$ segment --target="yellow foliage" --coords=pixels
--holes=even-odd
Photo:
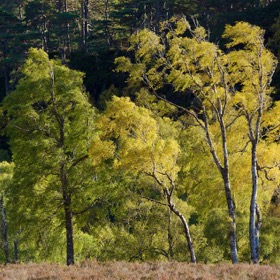
[[[182,18],[176,22],[176,26],[175,31],[177,35],[183,35],[186,31],[190,29],[190,25],[188,21],[184,18]]]
[[[15,163],[11,163],[4,161],[0,163],[0,191],[2,191],[9,186],[9,185],[12,181],[13,176],[14,164]]]
[[[113,158],[114,154],[115,147],[112,141],[108,140],[101,140],[99,136],[98,135],[94,135],[88,152],[94,166],[97,166],[103,161],[110,158]]]
[[[153,32],[147,29],[143,29],[145,30],[141,30],[135,34],[130,37],[129,41],[131,45],[130,49],[136,50],[136,58],[142,59],[142,61],[146,63],[151,61],[154,55],[164,50],[164,46],[162,45],[160,41],[160,37],[158,36]]]
[[[176,128],[172,128],[171,120],[165,118],[158,121],[153,118],[151,112],[145,108],[136,106],[128,97],[118,97],[114,96],[111,102],[107,102],[107,108],[104,114],[99,118],[98,125],[101,132],[106,131],[102,136],[106,141],[97,138],[92,142],[94,147],[90,153],[94,160],[94,152],[96,153],[97,163],[102,159],[110,157],[115,153],[116,155],[114,162],[115,167],[120,169],[124,172],[142,173],[149,174],[155,174],[161,181],[169,184],[168,178],[176,179],[179,168],[177,163],[180,153],[180,149],[179,145],[174,137],[176,133],[173,134]],[[113,141],[109,139],[115,139],[115,143],[113,148]],[[167,127],[171,129],[167,131]]]
[[[257,47],[258,42],[255,41],[258,40],[262,40],[264,32],[260,27],[254,26],[249,23],[245,22],[237,22],[234,26],[228,25],[226,25],[225,30],[223,36],[225,38],[230,38],[231,40],[232,41],[227,44],[228,49],[229,48],[236,46],[240,44],[244,44],[247,48]]]

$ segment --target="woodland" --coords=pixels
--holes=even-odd
[[[138,262],[161,261],[213,264],[224,263],[280,264],[280,65],[280,2],[272,0],[230,1],[224,0],[10,0],[2,0],[0,4],[0,213],[0,263],[50,262],[71,265],[89,260],[101,262]]]

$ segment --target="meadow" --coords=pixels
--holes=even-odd
[[[232,279],[236,280],[240,279],[245,280],[276,280],[280,279],[280,265],[271,266],[265,265],[257,265],[241,264],[237,265],[225,264],[210,265],[200,264],[190,264],[179,262],[154,262],[138,263],[116,262],[109,262],[99,263],[95,261],[86,261],[76,265],[70,266],[55,264],[36,264],[32,263],[28,264],[9,264],[0,266],[0,279],[3,280],[67,280],[89,280],[94,279],[103,280],[108,279],[137,280],[151,279],[170,280],[182,279],[195,280],[216,280],[221,279],[228,280]]]

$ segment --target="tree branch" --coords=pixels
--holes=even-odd
[[[85,155],[75,161],[69,168],[67,171],[68,174],[76,165],[77,165],[84,160],[90,157],[87,155]]]
[[[77,212],[76,211],[72,211],[72,215],[75,216],[73,215],[78,215],[82,214],[86,212],[95,206],[98,201],[99,203],[100,199],[98,198],[96,199],[92,202],[92,203],[82,210]]]

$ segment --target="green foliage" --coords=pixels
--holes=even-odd
[[[0,254],[0,258],[1,262],[7,262],[10,260],[9,251],[12,248],[9,248],[9,238],[14,237],[12,233],[9,237],[7,233],[8,224],[10,221],[10,217],[9,213],[11,208],[9,196],[9,191],[13,183],[14,163],[11,163],[4,161],[0,163],[0,204],[1,202],[0,208],[1,212],[0,221],[0,241],[1,249]]]
[[[24,0],[3,0],[0,5],[0,42],[2,97],[16,85],[8,83],[11,69],[18,69],[11,75],[18,86],[5,100],[1,125],[10,120],[7,130],[12,148],[15,176],[12,182],[12,164],[3,163],[1,190],[5,189],[5,204],[9,226],[10,248],[14,239],[20,243],[20,258],[24,261],[38,261],[42,260],[63,262],[64,258],[65,231],[58,163],[65,163],[72,196],[72,211],[77,213],[92,205],[88,212],[74,216],[76,259],[95,258],[99,260],[189,260],[180,222],[173,215],[169,221],[167,208],[146,198],[165,204],[163,189],[150,175],[154,173],[163,185],[170,187],[167,173],[176,183],[174,202],[191,223],[191,231],[198,260],[209,263],[228,259],[227,220],[224,208],[226,203],[220,175],[209,152],[203,128],[195,125],[195,120],[164,100],[167,99],[186,108],[202,122],[202,105],[206,108],[210,135],[219,159],[223,158],[222,139],[217,118],[218,98],[224,105],[224,117],[227,133],[232,190],[236,205],[236,218],[240,261],[249,261],[247,223],[250,189],[250,145],[246,145],[247,131],[241,108],[245,106],[251,114],[253,122],[258,99],[255,94],[261,89],[260,78],[265,88],[265,113],[262,120],[262,139],[260,139],[258,155],[260,186],[259,204],[263,213],[263,227],[261,231],[261,253],[263,263],[277,263],[279,246],[277,215],[279,207],[270,203],[272,193],[279,184],[279,103],[271,104],[273,88],[265,86],[270,83],[275,66],[275,58],[266,48],[260,49],[263,38],[263,30],[251,24],[258,24],[268,29],[279,12],[279,1],[203,1],[151,1],[147,0],[103,1],[60,1],[56,4],[50,1]],[[91,94],[91,98],[104,112],[97,117],[88,102],[82,80]],[[278,53],[278,18],[270,30],[275,35],[269,45]],[[221,47],[208,41],[209,37],[217,41],[225,24],[233,24],[237,20],[243,21],[226,27]],[[29,46],[41,47],[53,57],[61,57],[64,63],[52,60],[41,50],[27,50]],[[1,146],[0,160],[11,160],[6,148]],[[64,144],[60,142],[60,120],[63,120]],[[116,59],[117,66],[116,73],[111,73],[114,57],[124,55]],[[65,63],[84,72],[85,74],[67,68]],[[127,73],[127,88],[123,84],[125,75],[121,72]],[[29,58],[23,66],[22,62],[28,52]],[[128,99],[113,96],[130,96],[134,103]],[[173,237],[168,244],[168,231]],[[262,76],[258,76],[260,62]],[[159,22],[173,17],[170,22]],[[187,18],[177,19],[183,13]],[[196,18],[207,28],[200,26]],[[194,16],[190,22],[185,19]]]
[[[55,61],[49,59],[47,55],[43,50],[31,49],[27,60],[21,71],[22,76],[16,89],[4,101],[3,108],[8,119],[7,134],[10,138],[10,143],[15,164],[14,183],[10,190],[11,194],[10,198],[13,205],[18,205],[13,213],[13,220],[15,231],[20,231],[22,238],[29,243],[31,237],[36,239],[40,237],[33,228],[54,228],[64,221],[62,206],[64,202],[63,191],[71,194],[73,203],[70,209],[74,212],[79,212],[90,204],[93,199],[92,194],[91,165],[87,157],[87,151],[94,132],[93,122],[94,112],[89,103],[87,97],[83,92],[82,81],[83,74],[68,68]],[[63,184],[61,172],[65,172],[67,179],[67,190]],[[33,225],[23,228],[19,228],[26,224]],[[56,249],[55,245],[47,248]]]
[[[14,166],[14,163],[11,163],[4,161],[0,163],[0,184],[1,186],[0,191],[2,192],[6,192],[8,191],[10,186],[12,182]]]

